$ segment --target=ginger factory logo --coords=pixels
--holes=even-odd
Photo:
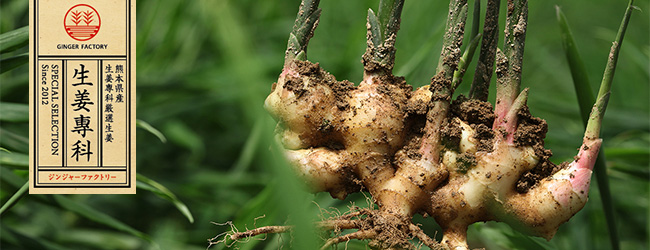
[[[78,4],[69,9],[66,14],[64,18],[64,26],[67,33],[70,37],[76,40],[81,41],[86,41],[92,39],[99,31],[101,24],[101,20],[98,12],[92,6],[85,4]]]

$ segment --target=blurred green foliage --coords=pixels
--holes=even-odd
[[[352,195],[344,201],[333,200],[326,194],[308,194],[279,157],[272,139],[274,122],[262,109],[263,100],[281,70],[287,38],[300,1],[205,0],[169,1],[137,1],[137,54],[138,118],[144,122],[137,134],[138,173],[142,174],[137,195],[27,195],[1,216],[0,243],[3,249],[206,249],[207,240],[231,228],[210,223],[232,221],[239,230],[267,225],[295,224],[300,228],[291,235],[270,235],[264,242],[256,239],[236,245],[243,249],[277,249],[281,248],[315,249],[319,240],[308,225],[322,214],[321,208],[335,208],[345,211],[352,201],[358,206],[368,206],[363,194]],[[556,162],[570,160],[581,142],[583,127],[555,16],[554,4],[560,5],[568,19],[594,90],[601,78],[609,50],[627,2],[622,0],[564,1],[531,1],[522,84],[530,89],[529,105],[533,114],[547,120],[549,124],[546,146],[554,151]],[[647,0],[636,3],[643,11],[634,12],[622,50],[602,133],[622,249],[647,249],[650,176],[650,73],[649,8]],[[308,57],[339,78],[359,82],[362,76],[361,56],[365,49],[365,24],[367,8],[376,8],[378,1],[327,0],[320,3],[324,13],[309,47]],[[469,230],[470,246],[492,249],[609,249],[607,230],[595,182],[587,206],[566,224],[550,242],[521,234],[500,223],[475,224]],[[27,115],[28,87],[27,66],[23,65],[0,75],[0,170],[1,178],[0,201],[4,204],[25,184],[27,161]],[[405,1],[401,28],[398,34],[395,72],[417,87],[429,83],[437,61],[448,3],[444,1]],[[0,6],[0,33],[9,32],[28,25],[28,0],[3,0]],[[429,235],[435,235],[437,227],[432,218],[415,217]],[[0,56],[5,59],[26,54],[26,46]],[[367,249],[363,242],[348,243],[348,249]],[[466,93],[470,85],[464,82],[456,93]],[[466,82],[472,79],[474,62],[465,76]],[[222,244],[211,249],[225,249]]]

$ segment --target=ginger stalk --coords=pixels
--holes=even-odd
[[[471,97],[478,100],[487,101],[489,91],[489,87],[493,71],[498,39],[498,27],[500,4],[500,0],[488,0],[486,9],[486,13],[483,31],[483,35],[479,58],[469,95]]]

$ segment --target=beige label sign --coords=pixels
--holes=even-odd
[[[135,140],[135,0],[96,0],[92,1],[66,0],[30,0],[30,194],[59,193],[135,193]]]

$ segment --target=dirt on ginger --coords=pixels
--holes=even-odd
[[[414,249],[411,239],[416,238],[431,249],[468,249],[466,234],[468,226],[476,222],[501,221],[525,233],[551,239],[560,225],[567,221],[584,206],[587,200],[592,170],[602,141],[599,137],[600,124],[609,94],[601,95],[595,105],[580,149],[574,161],[557,165],[548,160],[552,153],[543,147],[547,126],[545,120],[531,116],[526,103],[529,89],[520,90],[522,60],[527,21],[527,0],[508,0],[504,50],[497,49],[494,40],[498,27],[485,27],[479,65],[489,68],[475,78],[472,88],[487,91],[491,75],[496,63],[497,91],[496,105],[487,102],[487,93],[461,95],[453,101],[455,73],[466,69],[459,67],[459,60],[467,58],[461,52],[468,9],[467,0],[451,0],[448,18],[439,65],[430,85],[414,90],[404,79],[393,75],[394,46],[404,0],[383,1],[377,16],[371,9],[368,14],[368,46],[362,60],[365,70],[363,80],[357,85],[345,80],[339,81],[318,64],[306,61],[306,48],[320,17],[317,0],[303,0],[291,34],[283,69],[264,104],[265,108],[278,122],[277,137],[285,148],[284,153],[296,172],[314,192],[329,192],[333,198],[344,199],[348,194],[365,191],[370,194],[378,209],[357,209],[345,215],[325,220],[319,226],[326,230],[356,229],[358,231],[328,239],[323,248],[354,239],[367,239],[373,247],[380,249]],[[436,242],[410,221],[416,213],[432,217],[444,229],[442,241]],[[488,1],[487,23],[498,26],[498,1]],[[229,236],[232,241],[242,236]]]

